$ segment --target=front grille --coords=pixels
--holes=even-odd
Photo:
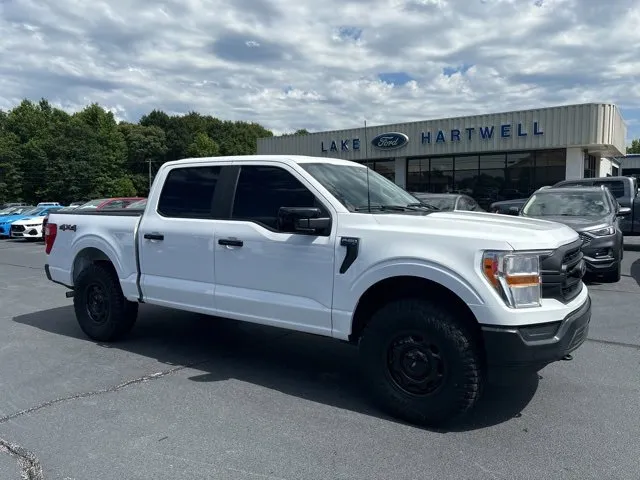
[[[582,242],[582,246],[587,245],[592,241],[592,237],[583,233],[581,233],[580,232],[579,237]]]
[[[584,264],[583,255],[581,249],[582,241],[580,239],[570,244],[566,245],[559,248],[549,256],[541,259],[542,298],[553,298],[563,302],[567,303],[576,297],[579,293],[582,287],[582,278],[584,274]]]
[[[25,226],[21,225],[12,225],[11,227],[11,231],[16,232],[24,232],[25,230]]]

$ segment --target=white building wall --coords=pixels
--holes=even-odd
[[[504,151],[579,147],[604,156],[622,155],[625,148],[626,127],[617,107],[610,104],[581,104],[521,111],[378,126],[351,129],[316,133],[300,136],[269,137],[257,140],[257,154],[293,154],[332,157],[358,161],[394,157],[399,158],[439,155]],[[400,132],[408,136],[409,140],[407,144],[395,150],[377,150],[370,143],[376,135],[389,132]]]
[[[598,176],[600,177],[604,177],[612,175],[612,161],[608,158],[601,158],[600,161],[600,166]]]
[[[583,148],[577,147],[572,148],[567,148],[566,153],[566,168],[565,179],[572,179],[570,180],[580,179],[584,178],[584,152]]]

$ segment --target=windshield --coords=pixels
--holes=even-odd
[[[420,200],[441,210],[447,211],[448,210],[453,210],[455,205],[455,201],[457,197],[453,196],[443,196],[421,195],[417,196]]]
[[[612,212],[603,192],[556,192],[547,190],[547,191],[537,193],[532,196],[522,210],[523,216],[603,216]]]
[[[29,210],[27,210],[21,213],[21,215],[28,216],[36,216],[39,212],[43,210],[43,208],[41,207],[36,207]]]
[[[97,208],[100,204],[104,202],[109,199],[96,199],[87,202],[79,206],[78,209],[95,208]]]
[[[369,195],[371,207],[390,206],[396,206],[400,207],[415,206],[421,202],[397,185],[378,173],[363,166],[355,166],[326,163],[303,163],[299,165],[304,169],[320,183],[350,211],[365,211],[368,205],[367,184],[367,170],[368,170]]]

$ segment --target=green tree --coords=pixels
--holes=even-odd
[[[626,153],[629,154],[640,154],[640,139],[634,139],[629,147],[626,148]]]
[[[0,126],[0,203],[11,201],[22,200],[22,189],[23,181],[21,167],[21,160],[19,139],[15,134],[3,132]]]
[[[304,129],[299,129],[292,133],[285,133],[281,136],[294,136],[307,135],[311,133],[308,130]]]
[[[210,157],[219,155],[220,150],[218,144],[205,133],[201,132],[196,134],[194,140],[187,149],[187,155],[190,157]]]
[[[118,126],[124,137],[127,145],[128,155],[127,167],[131,180],[138,195],[148,195],[149,187],[149,169],[155,169],[164,162],[167,151],[166,136],[163,129],[154,125],[147,126],[127,123],[122,123]]]
[[[225,120],[191,111],[184,115],[171,115],[156,109],[143,116],[138,123],[118,122],[112,113],[95,103],[72,115],[53,106],[45,99],[35,102],[26,99],[8,111],[0,111],[0,201],[20,200],[29,202],[52,201],[68,202],[101,197],[148,194],[150,165],[153,172],[166,161],[189,157],[256,154],[257,138],[273,136],[272,132],[257,123]],[[307,134],[307,130],[302,129],[293,133],[298,135]]]

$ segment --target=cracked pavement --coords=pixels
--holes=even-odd
[[[640,469],[640,415],[640,252],[626,251],[623,278],[617,285],[590,285],[594,305],[589,341],[574,354],[574,362],[559,362],[541,371],[540,376],[490,388],[472,420],[453,431],[429,431],[397,422],[376,412],[360,389],[355,349],[331,340],[264,327],[239,324],[142,305],[140,319],[129,338],[116,344],[103,345],[87,340],[78,327],[64,289],[46,281],[42,268],[44,257],[42,244],[0,239],[0,478],[37,480],[186,479],[404,479],[428,477],[446,479],[632,479]]]

